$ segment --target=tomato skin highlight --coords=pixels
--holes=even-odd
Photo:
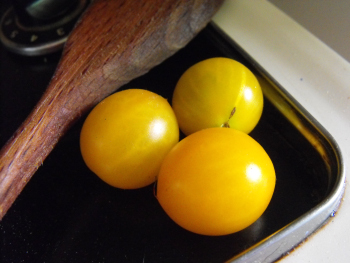
[[[175,115],[168,101],[155,93],[146,90],[136,89],[131,89],[118,92],[108,97],[101,102],[90,112],[83,125],[80,137],[80,147],[83,158],[88,167],[105,182],[115,187],[125,189],[134,189],[146,186],[154,182],[158,173],[164,157],[179,140],[179,129]]]
[[[157,181],[156,197],[166,213],[180,226],[190,231],[198,234],[214,236],[230,234],[241,230],[252,224],[260,217],[267,207],[273,194],[276,179],[273,165],[269,157],[263,148],[247,134],[233,129],[225,128],[208,128],[192,134],[181,141],[170,151],[163,161]]]
[[[204,60],[194,65],[184,72],[176,85],[173,96],[172,102],[172,106],[177,117],[180,129],[187,135],[205,128],[218,127],[228,127],[240,130],[246,133],[250,133],[258,123],[262,114],[263,106],[263,94],[258,80],[250,70],[240,63],[230,58],[217,57]]]

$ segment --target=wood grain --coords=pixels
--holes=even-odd
[[[217,0],[137,0],[133,1],[119,0],[95,0],[83,15],[68,39],[62,57],[55,73],[45,93],[29,116],[3,148],[0,153],[0,220],[4,216],[16,198],[67,129],[83,114],[101,100],[129,81],[145,73],[186,45],[201,29],[205,27],[222,2]]]

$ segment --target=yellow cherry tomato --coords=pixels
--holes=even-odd
[[[258,122],[261,116],[263,108],[263,96],[261,88],[256,78],[250,70],[240,63],[232,59],[219,57],[220,58],[213,58],[202,61],[192,66],[182,75],[177,84],[173,94],[172,105],[179,122],[180,129],[187,135],[199,130],[212,127],[231,127],[247,133],[251,132]]]
[[[179,140],[179,129],[175,115],[170,105],[167,100],[156,94],[147,90],[135,89],[131,89],[118,92],[106,98],[95,107],[88,116],[83,125],[80,138],[80,145],[83,158],[88,167],[105,182],[115,187],[125,189],[133,189],[146,186],[154,182],[159,170],[164,157],[169,151]]]
[[[259,218],[268,206],[274,191],[275,183],[275,173],[273,165],[265,150],[253,139],[245,133],[230,128],[208,128],[192,134],[181,141],[170,151],[163,161],[157,181],[156,196],[160,204],[168,215],[180,226],[194,233],[213,236],[230,234],[241,230],[249,226]]]

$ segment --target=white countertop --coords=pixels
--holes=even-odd
[[[343,57],[350,62],[350,5],[348,0],[321,0],[323,1],[315,0],[295,0],[291,1],[281,0],[268,0],[281,10],[326,44]]]
[[[348,179],[350,175],[347,169],[350,163],[350,63],[340,55],[341,51],[336,52],[313,35],[307,30],[269,2],[264,0],[227,0],[214,18],[213,21],[241,47],[283,87],[331,134],[339,145],[345,162],[345,174]],[[350,182],[346,181],[346,188],[342,203],[334,218],[325,226],[312,235],[292,252],[281,260],[281,262],[312,262],[318,263],[327,262],[349,262],[350,254],[350,201],[348,195]],[[287,2],[289,1],[274,1],[275,2]]]

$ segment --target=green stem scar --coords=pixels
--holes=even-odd
[[[230,114],[229,118],[228,119],[221,127],[230,128],[229,122],[232,117],[236,111],[236,107],[234,107]]]

